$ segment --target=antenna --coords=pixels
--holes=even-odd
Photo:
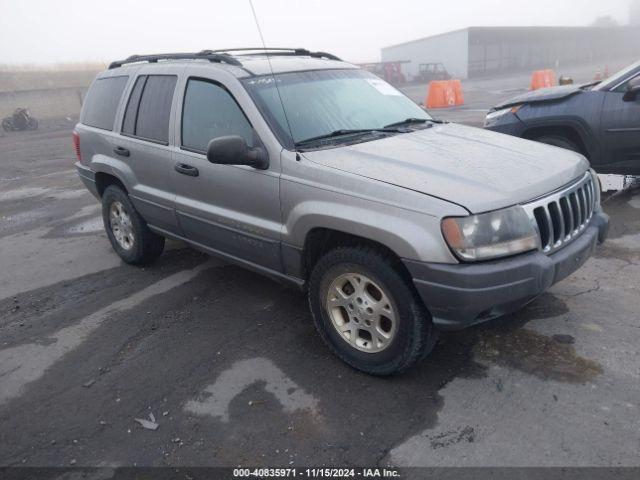
[[[293,141],[293,134],[284,103],[278,87],[277,79],[276,79],[273,67],[271,63],[270,54],[267,48],[254,6],[252,0],[248,0],[257,28],[266,56],[269,67],[274,83],[275,88],[280,102],[282,107],[284,116],[292,141]]]

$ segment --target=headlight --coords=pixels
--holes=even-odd
[[[485,124],[495,122],[499,118],[509,113],[515,114],[521,107],[521,105],[517,105],[519,106],[514,106],[494,111],[487,114],[485,118]]]
[[[442,220],[442,231],[445,239],[449,246],[458,257],[465,261],[474,261],[487,260],[539,249],[539,236],[532,222],[522,207],[517,206],[483,214],[464,217],[450,217]]]

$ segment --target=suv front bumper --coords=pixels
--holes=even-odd
[[[413,278],[417,290],[431,314],[435,325],[444,330],[458,330],[508,314],[519,309],[542,294],[554,284],[565,278],[582,266],[595,250],[597,244],[604,241],[608,233],[609,217],[601,212],[597,212],[581,235],[565,247],[550,256],[536,251],[509,258],[474,264],[437,264],[403,260]]]

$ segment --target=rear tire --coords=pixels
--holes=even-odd
[[[10,118],[4,118],[2,121],[2,129],[3,127],[4,131],[9,132],[13,130],[13,126],[12,122]]]
[[[402,273],[398,262],[392,257],[367,246],[338,247],[326,253],[315,265],[309,279],[308,299],[315,325],[322,339],[339,358],[354,368],[373,375],[385,376],[403,372],[429,353],[437,341],[437,332],[427,311],[410,282]]]
[[[579,147],[573,142],[565,137],[558,135],[546,135],[535,139],[535,141],[565,149],[579,153],[582,153]]]
[[[156,260],[162,253],[165,241],[164,237],[156,234],[149,229],[146,222],[137,212],[127,194],[119,187],[115,185],[110,185],[105,190],[102,196],[102,213],[105,230],[113,248],[124,262],[135,265],[144,265],[149,264]]]

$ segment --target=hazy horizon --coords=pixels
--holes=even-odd
[[[115,0],[103,4],[77,0],[44,1],[0,0],[2,23],[0,31],[0,64],[8,65],[73,63],[77,62],[104,63],[131,55],[167,51],[196,51],[207,48],[262,46],[248,0],[221,1],[184,0],[179,3],[159,3],[143,0],[135,3]],[[303,47],[331,52],[351,62],[379,61],[381,47],[471,26],[586,26],[599,17],[609,15],[622,25],[628,22],[629,0],[611,0],[605,3],[598,2],[538,0],[533,9],[529,0],[513,0],[509,3],[499,0],[460,0],[447,10],[441,4],[416,0],[398,0],[391,5],[387,2],[321,0],[253,0],[267,46]]]

